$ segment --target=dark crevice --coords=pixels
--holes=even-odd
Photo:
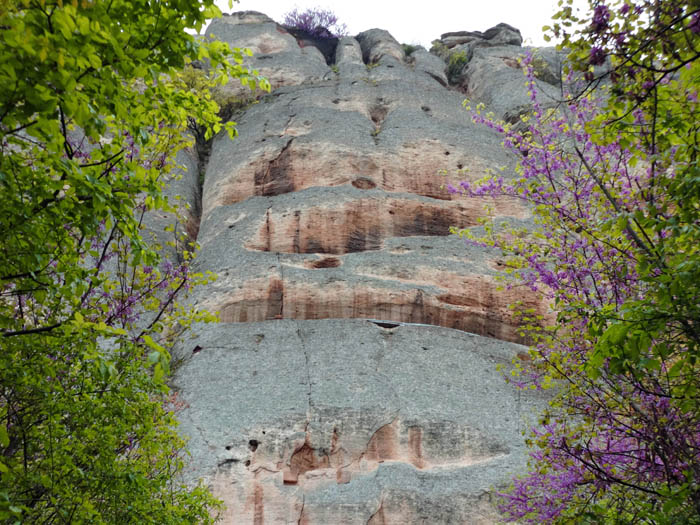
[[[323,28],[318,34],[312,34],[306,31],[300,29],[284,26],[285,30],[290,34],[296,38],[298,44],[300,48],[311,47],[316,47],[324,57],[327,65],[334,65],[337,45],[339,39]]]
[[[294,181],[289,177],[287,172],[292,160],[290,152],[288,151],[294,139],[290,138],[274,159],[266,164],[267,166],[263,170],[256,172],[254,176],[255,194],[261,196],[273,196],[294,191]]]
[[[310,266],[314,269],[335,268],[340,266],[341,262],[338,258],[332,257],[328,257],[315,261],[313,261]]]
[[[370,117],[374,125],[374,129],[372,132],[372,136],[376,145],[378,142],[378,136],[382,130],[383,123],[389,111],[389,107],[383,99],[379,97],[376,101],[374,105],[370,107],[369,111]]]
[[[369,321],[378,326],[381,328],[388,329],[392,329],[396,328],[401,325],[398,323],[393,323],[377,321]]]
[[[425,73],[435,80],[441,85],[444,87],[448,87],[448,84],[440,77],[431,73],[427,72]]]

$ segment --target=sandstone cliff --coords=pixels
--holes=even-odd
[[[498,220],[527,221],[529,210],[511,200],[457,200],[444,189],[448,180],[479,179],[491,168],[511,177],[516,159],[508,158],[494,133],[473,124],[461,105],[465,95],[512,121],[528,107],[524,79],[517,62],[522,40],[518,31],[504,24],[488,31],[445,34],[434,55],[421,48],[409,55],[386,31],[376,29],[321,45],[283,28],[261,13],[243,12],[213,22],[206,34],[254,52],[249,65],[270,79],[274,90],[235,117],[240,135],[234,142],[222,136],[214,139],[200,195],[194,164],[175,190],[193,205],[188,231],[202,245],[197,269],[218,273],[218,281],[196,291],[195,302],[221,315],[222,324],[199,327],[175,354],[180,363],[173,383],[181,403],[182,432],[190,437],[189,478],[204,478],[227,504],[225,524],[323,524],[492,523],[497,516],[490,492],[523,467],[526,459],[520,431],[543,399],[518,391],[504,381],[496,365],[508,367],[515,356],[527,359],[509,303],[519,300],[545,314],[547,307],[526,289],[501,289],[495,278],[499,268],[498,254],[467,246],[449,232],[449,227],[475,227],[488,204]],[[543,89],[556,91],[557,55],[543,49]]]

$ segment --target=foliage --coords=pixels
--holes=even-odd
[[[253,92],[249,91],[241,95],[233,93],[222,82],[220,73],[216,71],[208,71],[200,67],[195,67],[189,64],[173,78],[178,84],[178,88],[203,97],[214,102],[217,109],[217,115],[221,122],[229,124],[233,137],[236,133],[235,128],[236,122],[229,122],[235,114],[246,109],[257,102]],[[194,137],[200,168],[199,179],[203,182],[204,172],[210,156],[213,137],[208,131],[208,125],[194,116],[187,116],[187,129]]]
[[[434,54],[439,57],[446,61],[449,60],[450,50],[441,40],[437,39],[431,42],[430,53]]]
[[[531,318],[526,330],[535,338],[532,364],[522,367],[514,380],[524,389],[556,386],[554,399],[527,441],[532,448],[529,474],[516,481],[502,503],[505,516],[523,523],[698,523],[700,514],[700,369],[700,171],[697,163],[699,110],[697,88],[699,82],[700,8],[695,2],[637,1],[591,2],[591,20],[575,33],[565,35],[564,45],[573,51],[568,98],[557,111],[539,107],[530,59],[525,60],[534,110],[523,132],[477,113],[475,119],[503,134],[505,146],[521,158],[516,179],[495,176],[475,184],[464,182],[452,190],[468,196],[507,195],[531,203],[536,227],[521,230],[487,224],[484,236],[463,232],[474,242],[496,247],[508,255],[511,277],[542,292],[558,312],[556,327],[538,328]],[[582,22],[565,1],[554,30],[561,35]],[[609,89],[599,85],[609,79]]]
[[[283,23],[285,26],[301,30],[317,38],[339,38],[348,34],[346,25],[339,22],[337,16],[330,10],[323,9],[319,7],[315,7],[301,11],[297,8],[285,14]]]
[[[404,52],[407,57],[411,56],[415,51],[421,48],[421,46],[420,45],[416,45],[403,43],[401,46]]]
[[[469,59],[465,51],[455,51],[450,54],[447,60],[447,69],[446,73],[450,83],[456,83]]]
[[[141,229],[145,215],[153,210],[175,211],[162,192],[173,169],[175,153],[187,144],[187,117],[195,117],[208,137],[224,128],[233,135],[233,123],[221,125],[212,96],[183,89],[177,73],[191,60],[208,60],[222,82],[232,77],[253,88],[259,80],[241,67],[242,53],[218,42],[205,43],[184,32],[185,27],[200,29],[207,18],[220,14],[212,0],[197,2],[178,0],[168,3],[121,0],[65,3],[59,0],[12,0],[0,9],[0,118],[0,342],[0,521],[11,523],[177,523],[212,522],[217,503],[205,489],[180,487],[175,480],[182,465],[180,438],[175,434],[173,411],[166,407],[170,344],[193,321],[211,319],[210,315],[177,305],[176,294],[205,279],[188,271],[192,253],[181,251],[182,263],[176,266],[162,258],[166,245],[151,245]]]

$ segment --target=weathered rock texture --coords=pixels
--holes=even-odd
[[[328,47],[281,27],[261,13],[244,12],[212,22],[208,35],[254,51],[249,64],[271,79],[274,90],[235,118],[240,135],[234,142],[222,135],[213,141],[199,204],[202,222],[189,228],[201,246],[198,269],[218,273],[219,280],[195,292],[194,302],[221,315],[221,325],[199,327],[174,353],[179,365],[173,384],[185,408],[179,413],[183,433],[191,437],[188,479],[203,478],[227,504],[225,524],[325,524],[492,523],[497,517],[489,493],[525,465],[525,452],[520,433],[526,419],[543,400],[507,385],[496,365],[508,368],[513,359],[528,360],[510,304],[518,300],[546,316],[548,308],[529,289],[503,289],[495,277],[501,265],[497,253],[463,244],[449,228],[477,227],[487,205],[498,221],[527,222],[530,213],[518,202],[507,199],[462,200],[446,192],[447,181],[480,178],[493,170],[512,177],[515,160],[506,156],[495,134],[474,124],[461,105],[464,94],[447,85],[445,61],[421,49],[408,56],[388,32],[375,29],[334,41],[331,60]],[[473,44],[462,87],[502,116],[521,114],[527,97],[517,62],[521,37],[515,28],[500,26],[485,33],[442,35],[453,46]],[[200,194],[191,189],[182,192],[189,201]]]

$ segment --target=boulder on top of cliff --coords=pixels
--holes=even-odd
[[[523,41],[522,35],[518,29],[504,23],[499,23],[499,24],[491,28],[484,32],[484,38],[492,45],[521,45]]]
[[[228,25],[251,24],[274,23],[274,20],[263,13],[251,10],[247,11],[241,11],[230,14],[223,14],[222,20],[224,20]]]
[[[430,51],[445,61],[447,65],[447,76],[451,84],[463,84],[462,76],[467,65],[472,59],[475,49],[494,47],[520,47],[523,40],[519,30],[505,23],[501,23],[483,32],[477,31],[464,31],[444,33],[439,40],[435,40]]]
[[[389,32],[385,30],[374,28],[358,34],[356,38],[360,44],[363,54],[364,61],[368,64],[378,62],[384,56],[390,56],[401,62],[405,59],[405,54],[403,48]]]
[[[476,31],[467,31],[451,32],[442,34],[440,39],[443,44],[449,48],[466,43],[473,43],[478,46],[489,46],[512,45],[520,46],[523,41],[522,35],[518,29],[504,23],[500,23],[484,32]]]

